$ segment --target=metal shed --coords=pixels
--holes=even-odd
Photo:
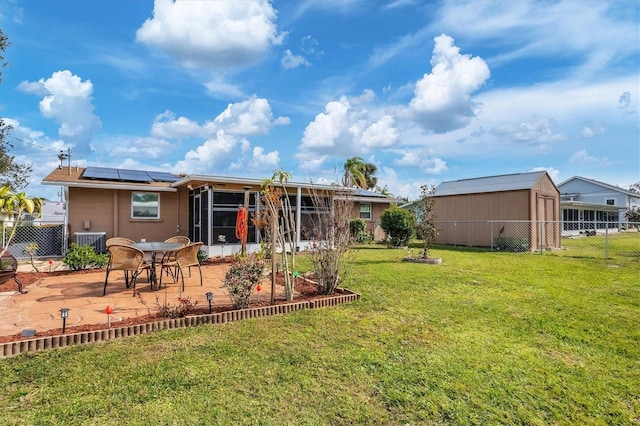
[[[487,247],[523,251],[560,247],[560,192],[546,171],[533,172],[475,178],[443,182],[436,187],[434,208],[437,218],[439,233],[438,242],[446,244]]]

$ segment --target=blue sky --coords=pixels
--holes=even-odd
[[[627,188],[640,179],[640,6],[637,1],[549,1],[299,0],[295,1],[41,0],[4,0],[0,5],[0,27],[10,39],[0,87],[0,116],[14,127],[11,152],[19,163],[30,162],[35,170],[26,192],[58,200],[57,189],[40,185],[41,179],[58,165],[57,152],[71,148],[73,165],[145,169],[182,173],[264,178],[281,168],[292,173],[294,181],[325,183],[338,180],[344,160],[357,155],[378,166],[378,183],[395,195],[417,198],[420,186],[450,180],[546,169],[557,184],[577,174]]]

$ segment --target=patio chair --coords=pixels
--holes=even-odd
[[[189,245],[191,242],[190,238],[185,236],[174,236],[165,240],[164,242],[169,243],[177,243],[182,244],[185,246]],[[175,252],[173,251],[164,253],[161,261],[162,263],[171,262],[175,261]],[[169,274],[171,270],[167,270],[167,274]]]
[[[114,237],[107,239],[106,244],[107,248],[108,247],[115,244],[122,245],[131,245],[135,243],[136,242],[132,240],[124,237]]]
[[[192,241],[188,238],[190,237],[182,236],[174,236],[165,240],[164,242],[169,243],[179,243],[185,245],[185,246],[190,244],[191,242]]]
[[[25,290],[23,290],[22,282],[18,279],[17,274],[18,262],[16,258],[7,250],[2,256],[0,260],[0,284],[3,284],[11,279],[12,279],[17,283],[19,293],[23,294],[28,292]]]
[[[200,276],[200,285],[203,286],[203,280],[202,273],[197,255],[203,243],[201,242],[197,242],[188,245],[173,252],[174,259],[162,263],[161,269],[159,289],[162,287],[162,272],[165,270],[170,273],[176,283],[179,275],[182,283],[182,290],[184,290],[184,269],[189,267],[189,276],[191,276],[190,269],[193,266],[197,266]]]
[[[124,245],[112,244],[107,249],[110,256],[106,270],[106,274],[103,295],[106,295],[106,290],[108,282],[108,278],[111,271],[116,270],[120,270],[124,271],[126,287],[132,286],[134,291],[138,275],[143,271],[149,271],[150,265],[144,262],[144,252],[134,247]]]

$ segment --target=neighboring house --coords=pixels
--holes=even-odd
[[[204,249],[210,257],[240,251],[240,243],[234,234],[238,207],[244,205],[245,195],[248,196],[250,214],[262,208],[259,201],[261,181],[256,179],[198,175],[185,175],[177,176],[169,173],[96,167],[70,167],[56,169],[43,179],[42,184],[63,187],[67,208],[67,220],[71,241],[93,244],[100,250],[104,250],[103,241],[114,236],[123,236],[134,240],[161,241],[173,235],[187,235],[194,241],[202,241]],[[297,247],[301,250],[308,248],[311,243],[308,238],[311,219],[316,212],[311,195],[314,190],[334,191],[343,187],[290,182],[286,186],[295,214],[297,230]],[[369,230],[377,239],[384,239],[384,233],[379,226],[381,213],[397,200],[366,191],[353,191],[354,216],[365,219]],[[261,245],[259,232],[250,221],[247,242],[247,251],[257,251]]]
[[[492,247],[519,250],[537,250],[543,248],[559,248],[561,244],[559,227],[560,213],[560,193],[546,171],[484,177],[443,182],[436,187],[434,208],[439,234],[437,242],[445,244]]]
[[[635,193],[616,186],[579,176],[575,176],[566,180],[558,185],[561,195],[561,203],[563,226],[563,232],[568,234],[609,229],[615,229],[619,230],[625,227],[627,222],[625,215],[627,210],[640,205],[640,194]]]

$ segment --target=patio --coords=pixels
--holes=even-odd
[[[26,330],[35,330],[36,334],[63,327],[60,309],[69,308],[66,324],[67,329],[74,327],[96,324],[106,324],[108,319],[105,310],[108,305],[113,309],[110,320],[112,327],[117,327],[124,321],[131,318],[137,318],[158,312],[156,303],[162,304],[166,303],[173,306],[178,305],[178,297],[190,297],[192,301],[197,301],[197,308],[209,308],[205,294],[212,291],[214,308],[223,306],[230,307],[231,303],[226,290],[221,287],[229,263],[210,263],[202,265],[203,285],[199,283],[200,277],[195,267],[190,275],[185,273],[185,290],[180,293],[180,285],[172,282],[170,277],[163,277],[163,288],[156,291],[151,290],[144,273],[140,277],[135,288],[140,297],[133,297],[133,290],[126,288],[122,271],[114,271],[110,274],[106,297],[102,295],[105,276],[105,270],[86,271],[46,277],[24,287],[29,293],[21,294],[16,291],[0,292],[0,337],[18,334]],[[252,303],[258,302],[258,296],[263,302],[270,299],[270,285],[263,284],[261,293],[252,295]],[[31,271],[30,265],[22,265],[19,271]],[[282,293],[282,287],[276,289],[276,297]]]

